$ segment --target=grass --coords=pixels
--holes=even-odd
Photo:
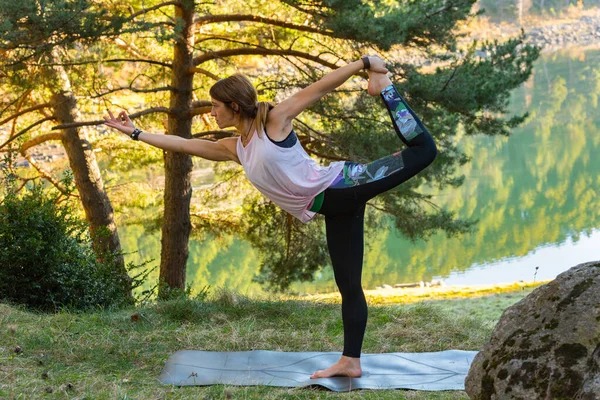
[[[466,393],[460,391],[428,392],[397,390],[359,391],[348,393],[334,393],[321,389],[287,389],[267,387],[237,387],[220,385],[205,387],[174,387],[161,385],[157,379],[169,355],[177,350],[239,351],[257,349],[284,351],[341,351],[342,329],[338,304],[291,300],[271,300],[249,299],[222,292],[217,296],[205,302],[183,299],[112,312],[41,314],[0,303],[0,399],[58,398],[67,399],[359,399],[467,399]],[[383,304],[371,306],[363,351],[367,353],[437,351],[449,349],[477,350],[487,341],[494,325],[504,309],[524,296],[524,291],[468,299],[430,301],[408,304]]]

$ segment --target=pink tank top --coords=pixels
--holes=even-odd
[[[314,197],[326,189],[334,180],[343,168],[344,161],[334,162],[325,167],[319,165],[305,152],[298,139],[292,147],[286,148],[280,147],[271,142],[263,130],[261,138],[255,130],[248,144],[244,148],[241,138],[238,139],[237,148],[237,154],[240,161],[250,182],[264,195],[281,208],[305,223],[310,221],[316,214],[308,210]]]

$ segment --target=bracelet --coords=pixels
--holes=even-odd
[[[139,136],[142,132],[142,130],[138,128],[134,128],[134,129],[131,135],[130,134],[131,139],[137,141]]]
[[[368,70],[369,70],[371,65],[370,66],[370,61],[368,56],[364,56],[360,58],[363,62],[363,66],[364,65],[363,69]]]

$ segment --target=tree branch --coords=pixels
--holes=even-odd
[[[16,134],[12,136],[6,141],[4,143],[0,145],[0,148],[2,148],[13,141],[19,137],[23,135],[36,126],[41,124],[49,120],[53,120],[56,119],[52,116],[50,116],[37,121],[34,123],[25,128]]]
[[[338,69],[337,65],[329,62],[317,56],[314,56],[308,53],[289,49],[272,49],[258,47],[254,48],[244,48],[230,49],[207,53],[194,58],[193,63],[195,66],[211,60],[236,56],[247,55],[269,55],[284,56],[284,55],[297,57],[307,59],[318,63],[332,69]]]
[[[133,57],[142,57],[142,55],[139,50],[140,49],[137,49],[133,43],[127,43],[126,41],[119,37],[115,38],[114,39],[114,43],[120,48]]]
[[[52,127],[52,130],[56,130],[74,128],[86,126],[94,126],[104,124],[105,120],[99,120],[95,121],[87,121],[71,123],[59,125]],[[166,107],[156,107],[145,110],[129,115],[130,119],[135,119],[140,117],[146,115],[154,113],[169,113],[169,109]]]
[[[0,126],[3,125],[11,120],[29,112],[35,111],[40,109],[52,107],[50,103],[43,103],[45,104],[40,104],[20,111],[8,117],[1,121],[0,122]]]
[[[59,66],[72,66],[92,64],[102,63],[121,62],[134,62],[147,63],[155,65],[163,66],[168,68],[172,68],[172,65],[168,63],[152,60],[145,59],[115,58],[117,59],[97,60],[92,60],[75,62],[59,63],[53,63],[33,64],[31,65],[44,67]]]
[[[461,64],[458,64],[454,69],[450,77],[446,82],[440,92],[444,92],[453,79],[458,69],[460,68]]]
[[[333,143],[332,142],[331,137],[327,135],[324,133],[317,130],[310,126],[306,123],[297,118],[294,118],[294,123],[299,123],[309,131],[314,133],[324,140],[323,141],[329,144]]]
[[[39,177],[36,177],[24,178],[15,174],[11,171],[14,175],[18,177],[18,178],[21,182],[21,185],[14,191],[18,193],[19,192],[26,186],[28,182],[33,181],[37,179],[39,179]],[[2,203],[7,199],[5,198],[0,201],[0,204],[4,204]]]
[[[212,105],[210,106],[205,106],[193,108],[190,111],[190,115],[194,116],[197,115],[206,114],[210,113],[212,109]]]
[[[16,107],[16,111],[17,113],[21,111],[24,103],[27,99],[29,96],[29,94],[22,96],[21,98],[17,103]],[[10,131],[9,138],[15,135],[15,131],[17,126],[17,118],[16,118],[12,120],[12,126]],[[27,93],[31,93],[33,89],[29,89]],[[42,109],[39,111],[41,112],[44,110]]]
[[[208,100],[198,100],[192,102],[191,107],[194,108],[201,107],[212,106],[212,102]]]
[[[194,23],[201,25],[224,22],[234,22],[249,21],[262,23],[270,25],[293,29],[298,31],[302,31],[321,34],[324,35],[330,35],[332,31],[323,30],[314,27],[285,22],[280,20],[269,18],[254,15],[232,14],[224,14],[220,15],[208,15],[194,19]]]
[[[108,94],[123,90],[129,90],[135,93],[151,93],[155,92],[168,91],[173,89],[169,86],[150,89],[137,89],[133,87],[129,86],[130,87],[121,87],[109,90],[109,91],[91,96],[89,97],[92,98],[97,98],[102,97]]]
[[[339,161],[346,161],[346,159],[335,156],[327,155],[320,153],[312,149],[311,149],[307,146],[305,146],[307,153],[312,154],[320,158],[328,160]]]
[[[31,148],[47,141],[54,140],[62,140],[63,134],[58,132],[54,132],[56,133],[51,133],[42,135],[28,141],[22,144],[20,150],[22,153],[25,152]]]
[[[456,6],[452,1],[450,4],[445,6],[430,14],[423,13],[425,17],[426,18],[430,18],[437,15],[447,11]]]
[[[210,113],[212,108],[212,104],[210,101],[204,100],[199,100],[201,101],[196,101],[192,102],[191,106],[190,115],[194,116],[197,115],[205,114]]]
[[[189,70],[190,73],[200,73],[209,77],[216,81],[220,80],[220,78],[216,75],[212,73],[211,72],[199,67],[191,67]]]
[[[137,62],[148,63],[150,64],[163,66],[168,68],[172,68],[172,65],[168,63],[153,60],[143,59],[134,59],[120,58],[116,58],[118,59],[99,60],[99,62]]]
[[[129,19],[130,21],[134,19],[138,16],[158,9],[164,7],[173,5],[174,6],[181,7],[181,5],[180,1],[166,1],[168,2],[161,3],[159,4],[146,9],[143,9],[130,15]]]
[[[204,50],[199,46],[199,44],[211,41],[223,41],[247,45],[254,45],[251,43],[233,39],[227,36],[215,35],[207,35],[207,36],[201,39],[195,40],[194,47],[195,50],[200,50],[200,51]]]
[[[16,98],[15,99],[8,102],[7,103],[3,102],[2,105],[5,106],[0,112],[0,116],[4,114],[10,107],[17,103],[19,103],[19,108],[23,99],[31,93],[32,89],[27,89],[24,93],[20,95]]]
[[[36,160],[34,159],[23,150],[19,151],[23,157],[35,168],[42,177],[50,182],[54,186],[64,195],[69,195],[69,192],[61,185],[59,181],[54,178],[51,174],[38,164]]]

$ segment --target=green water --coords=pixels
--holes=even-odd
[[[600,92],[600,51],[587,50],[556,53],[542,56],[536,65],[533,78],[514,93],[511,106],[514,112],[530,111],[530,119],[508,138],[470,137],[457,137],[462,148],[473,160],[460,171],[466,176],[464,185],[457,189],[432,192],[438,205],[456,212],[461,217],[479,220],[476,231],[472,234],[450,239],[441,234],[424,241],[412,243],[401,238],[391,229],[367,233],[367,242],[372,244],[366,248],[363,281],[365,288],[373,288],[384,283],[391,284],[431,280],[438,277],[452,282],[458,278],[469,283],[490,283],[502,281],[549,279],[581,261],[600,258],[600,246],[595,245],[600,239],[599,187],[600,181],[600,158],[595,155],[600,149],[600,116],[598,103]],[[187,279],[197,291],[205,286],[224,287],[243,293],[259,293],[263,288],[251,281],[259,266],[258,254],[246,243],[229,238],[222,241],[191,242]],[[126,251],[140,250],[138,254],[129,256],[132,260],[159,258],[159,237],[143,235],[141,228],[120,229]],[[335,289],[330,268],[326,267],[314,282],[294,285],[296,291],[309,293],[330,291]]]

